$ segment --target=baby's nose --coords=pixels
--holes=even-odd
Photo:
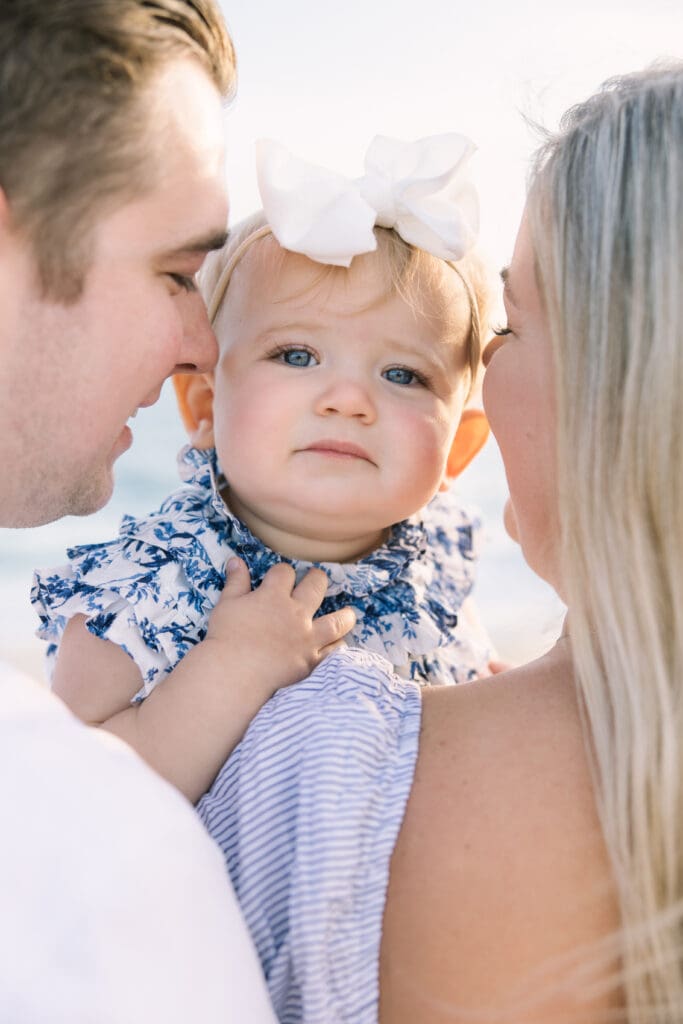
[[[360,419],[365,422],[374,422],[377,416],[375,402],[370,387],[363,381],[348,376],[337,377],[326,386],[321,392],[316,403],[316,410],[319,415],[331,415],[336,414]]]

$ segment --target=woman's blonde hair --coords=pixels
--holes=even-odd
[[[388,287],[396,291],[417,311],[426,315],[432,304],[424,302],[425,297],[444,293],[441,269],[445,261],[407,243],[393,230],[376,227],[377,251],[387,272]],[[259,211],[232,227],[227,243],[222,250],[209,254],[199,276],[199,287],[206,303],[212,324],[225,297],[233,271],[246,251],[259,239],[272,233],[263,211]],[[467,342],[468,364],[471,382],[475,382],[479,370],[483,345],[486,339],[490,320],[492,300],[491,276],[483,259],[476,251],[470,251],[464,258],[454,263],[449,263],[462,284],[468,300],[470,319]],[[440,313],[446,318],[453,316],[452,328],[456,332],[461,326],[453,312],[454,306],[449,295],[442,299]],[[320,265],[321,278],[328,274],[343,273],[345,268]]]
[[[547,309],[555,351],[558,428],[558,469],[565,597],[568,603],[577,680],[589,731],[602,824],[619,888],[623,927],[619,937],[627,1020],[632,1023],[683,1021],[683,428],[683,64],[675,62],[607,82],[596,96],[566,113],[559,133],[542,146],[533,171],[528,205],[539,283]]]

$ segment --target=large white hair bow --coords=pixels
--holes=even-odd
[[[443,259],[459,260],[475,242],[478,229],[478,199],[466,166],[476,146],[467,138],[453,132],[408,142],[377,135],[365,155],[365,175],[353,180],[294,157],[283,145],[269,139],[257,142],[257,175],[264,210],[272,232],[283,248],[300,253],[317,262],[348,267],[354,256],[376,250],[375,225],[394,229],[407,242]]]

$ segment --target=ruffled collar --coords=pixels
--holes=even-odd
[[[383,545],[360,560],[352,563],[312,562],[299,559],[290,559],[274,551],[253,535],[247,526],[229,510],[221,496],[226,480],[220,468],[215,449],[202,451],[187,445],[179,454],[178,461],[180,476],[187,485],[199,488],[206,494],[215,526],[219,528],[224,541],[231,548],[240,552],[249,567],[253,586],[258,585],[271,566],[284,561],[293,565],[298,580],[312,567],[322,568],[330,580],[327,599],[339,594],[360,598],[369,596],[401,578],[414,560],[422,558],[427,550],[428,538],[423,519],[418,515],[391,526],[390,536]]]
[[[210,524],[213,536],[206,549],[215,572],[223,573],[227,547],[240,555],[248,565],[253,586],[257,586],[271,566],[284,560],[293,565],[298,580],[314,565],[324,570],[331,581],[319,614],[329,613],[351,603],[357,613],[357,624],[347,641],[387,657],[399,673],[422,681],[441,682],[470,678],[481,670],[481,659],[454,638],[458,610],[473,585],[474,553],[472,519],[451,497],[438,496],[416,516],[393,525],[387,542],[361,560],[351,563],[315,563],[284,558],[255,537],[244,523],[229,511],[219,493],[226,482],[218,463],[215,450],[201,451],[188,446],[179,455],[179,469],[187,488],[185,502],[193,506],[192,517],[198,516]]]

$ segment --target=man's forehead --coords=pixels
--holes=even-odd
[[[161,255],[205,253],[225,244],[228,208],[225,174],[225,139],[223,111],[220,95],[202,68],[188,60],[170,61],[151,85],[154,101],[150,104],[148,140],[151,189],[141,199],[139,213],[149,226],[149,237],[157,240],[154,250]]]

